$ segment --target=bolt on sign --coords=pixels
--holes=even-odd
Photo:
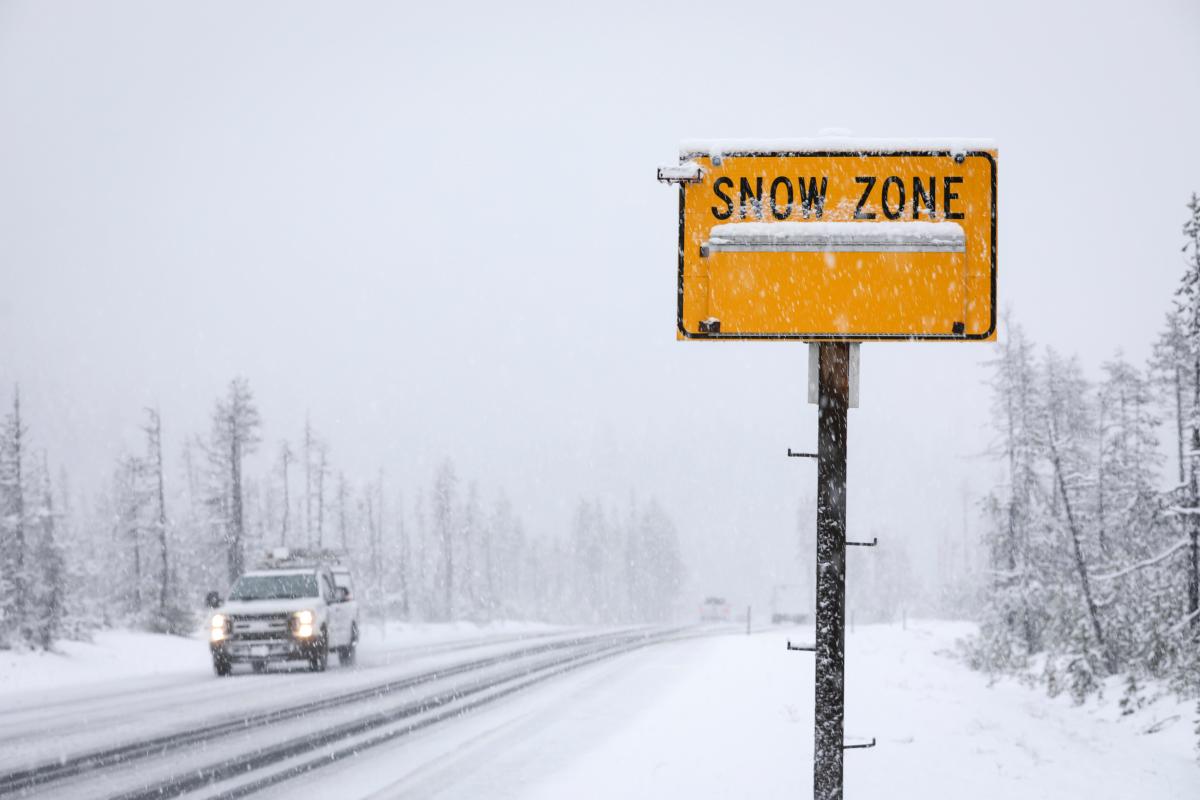
[[[977,140],[838,140],[684,142],[678,166],[659,168],[659,179],[680,186],[677,337],[681,339],[793,339],[813,341],[936,340],[994,340],[996,334],[997,152],[992,142]]]

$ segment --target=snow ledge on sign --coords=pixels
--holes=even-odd
[[[712,252],[753,251],[775,251],[794,252],[819,251],[965,252],[965,234],[961,226],[954,222],[913,222],[810,222],[730,223],[715,225],[710,232],[710,237],[705,247]]]
[[[658,179],[661,181],[694,181],[698,180],[702,177],[703,171],[700,165],[694,161],[688,160],[676,165],[659,167],[658,172]]]
[[[862,138],[834,136],[826,137],[787,139],[709,139],[685,140],[680,144],[680,158],[711,157],[737,153],[774,154],[793,152],[949,152],[954,155],[975,151],[996,151],[996,140],[984,138],[938,138],[916,139],[892,138]]]

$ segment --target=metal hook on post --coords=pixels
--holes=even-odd
[[[789,639],[787,642],[787,650],[792,651],[804,651],[815,652],[815,645],[793,645]]]
[[[846,541],[845,544],[847,546],[851,546],[874,547],[878,545],[878,537],[874,537],[871,542],[866,542]]]
[[[819,456],[817,453],[795,452],[788,448],[787,453],[787,457],[800,458],[810,458],[815,459]]]
[[[866,749],[876,747],[876,740],[873,736],[869,743],[853,744],[849,745],[843,744],[842,750],[857,749]]]

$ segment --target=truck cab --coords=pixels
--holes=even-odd
[[[234,664],[249,663],[256,672],[264,670],[269,663],[305,661],[311,671],[324,671],[330,651],[337,652],[341,665],[353,665],[359,635],[358,610],[348,569],[319,559],[303,559],[289,555],[285,558],[272,558],[265,568],[246,572],[235,581],[226,600],[210,592],[209,603],[214,609],[209,628],[209,639],[214,671],[219,676],[231,675]]]

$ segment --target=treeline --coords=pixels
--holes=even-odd
[[[1187,267],[1148,364],[1134,364],[1119,354],[1103,364],[1100,377],[1089,380],[1076,359],[1048,348],[1040,351],[1018,325],[1009,324],[993,367],[997,453],[1003,460],[1005,481],[987,497],[985,539],[991,567],[984,597],[984,620],[971,654],[977,667],[995,671],[1036,671],[1051,692],[1068,691],[1079,701],[1100,688],[1105,676],[1124,675],[1127,704],[1142,703],[1140,682],[1149,677],[1165,680],[1185,695],[1200,691],[1200,199],[1193,195],[1185,228]]]
[[[582,500],[562,531],[529,533],[502,488],[487,497],[476,481],[461,479],[452,460],[441,462],[427,486],[406,491],[389,484],[383,471],[357,484],[335,467],[330,444],[308,420],[297,438],[263,452],[261,417],[247,381],[235,378],[214,405],[207,433],[187,438],[174,462],[164,455],[164,423],[157,409],[145,409],[140,451],[116,457],[106,488],[86,503],[74,496],[65,470],[52,477],[44,453],[34,458],[17,391],[0,435],[0,647],[50,647],[58,637],[84,635],[94,624],[132,626],[171,633],[190,633],[200,621],[202,596],[210,589],[222,590],[276,547],[343,550],[358,579],[358,598],[370,614],[419,621],[526,619],[571,623],[609,623],[665,620],[673,615],[683,572],[677,532],[667,513],[653,500],[618,505]],[[256,453],[267,456],[268,468],[247,475],[247,458]]]

